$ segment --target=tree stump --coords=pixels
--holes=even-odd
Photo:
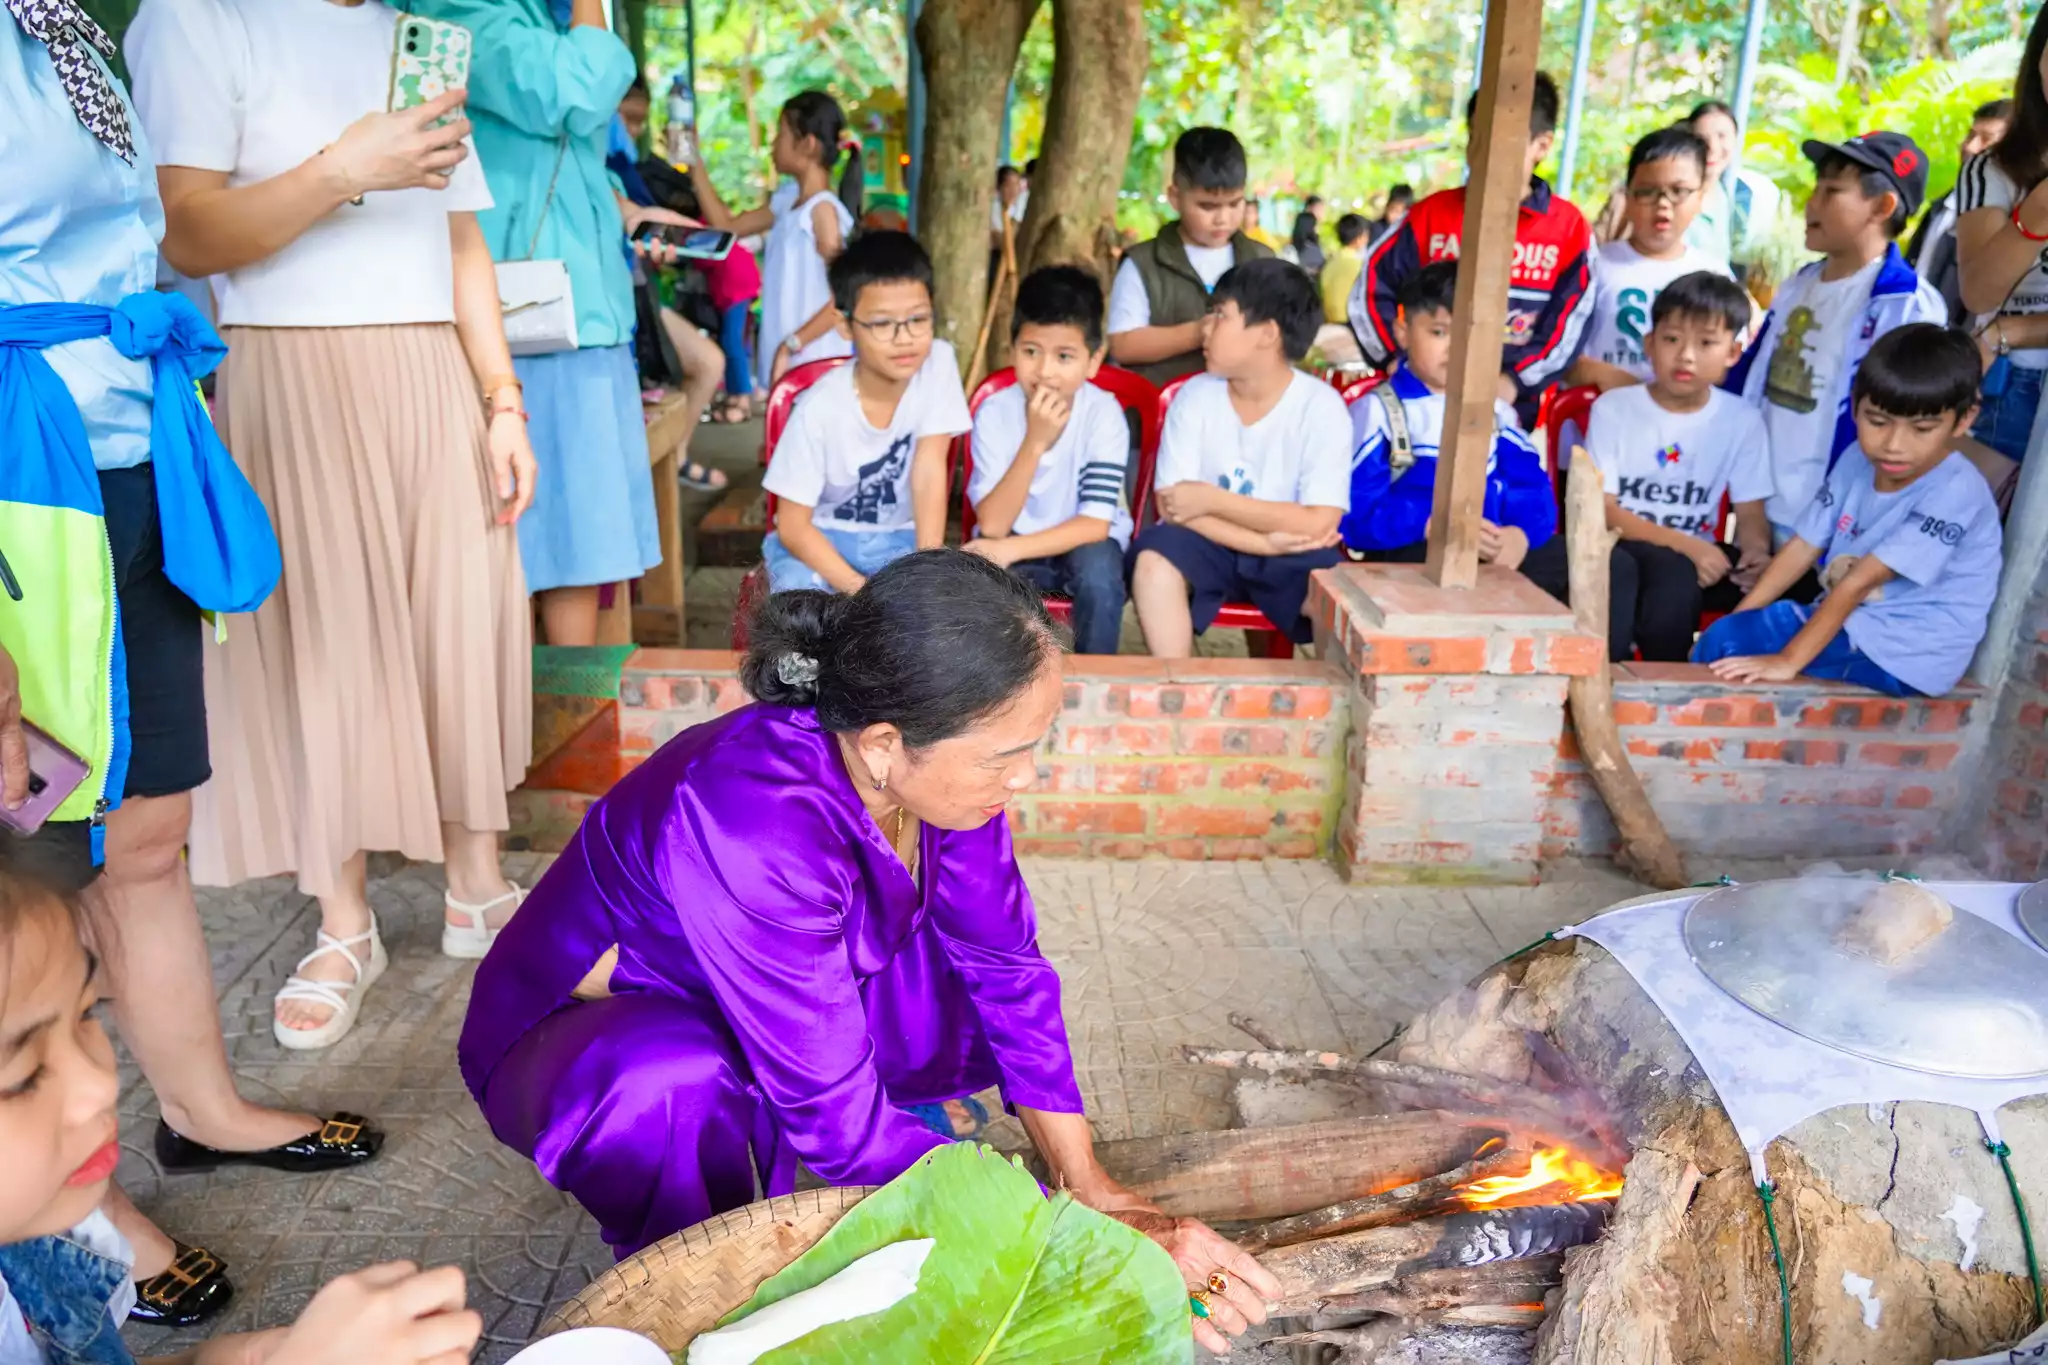
[[[1590,940],[1571,938],[1504,965],[1417,1019],[1397,1051],[1397,1059],[1527,1085],[1550,1085],[1561,1068],[1603,1102],[1631,1150],[1626,1184],[1603,1239],[1565,1254],[1563,1284],[1537,1337],[1534,1365],[1783,1365],[1778,1279],[1748,1158],[1714,1092],[1676,1031],[1618,962]],[[1833,1110],[1809,1119],[1773,1143],[1766,1155],[1791,1291],[1794,1353],[1799,1365],[1910,1365],[1981,1353],[2016,1340],[2033,1327],[2033,1299],[2011,1197],[1972,1113],[1941,1106],[1898,1102]],[[1999,1116],[2023,1190],[2035,1210],[2048,1210],[2048,1100],[2009,1105]]]

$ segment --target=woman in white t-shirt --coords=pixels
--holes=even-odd
[[[498,837],[530,756],[531,656],[526,593],[513,525],[530,501],[536,473],[501,320],[494,270],[475,212],[491,202],[466,136],[456,91],[406,113],[384,114],[399,14],[377,0],[144,0],[126,41],[138,112],[157,151],[167,226],[162,253],[190,277],[211,276],[229,356],[220,373],[216,421],[274,517],[285,562],[279,587],[251,619],[231,621],[205,668],[213,781],[199,789],[189,855],[194,881],[221,886],[290,871],[322,907],[317,943],[278,993],[274,1033],[285,1048],[321,1048],[343,1037],[386,960],[365,888],[365,851],[390,850],[448,866],[444,952],[478,958],[521,896],[498,869]]]
[[[839,161],[846,118],[836,100],[821,90],[806,90],[792,97],[782,107],[771,152],[776,173],[787,177],[764,206],[736,213],[721,201],[699,156],[692,161],[691,176],[707,223],[743,236],[767,234],[762,256],[761,319],[757,337],[756,373],[770,387],[793,365],[852,354],[851,338],[833,305],[826,269],[842,250],[857,221],[865,176],[858,144],[848,147],[836,194],[830,176]]]
[[[2036,16],[2019,70],[2010,127],[2001,140],[1966,163],[1958,179],[1955,237],[1961,299],[1965,309],[1982,321],[1977,333],[1986,368],[1979,415],[1971,436],[2001,457],[1987,472],[2005,505],[2014,468],[2026,455],[2048,368],[2048,188],[2048,95],[2044,95],[2044,62],[2048,62],[2048,11]]]

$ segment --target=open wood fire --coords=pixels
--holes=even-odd
[[[1272,1313],[1310,1331],[1303,1339],[1338,1345],[1345,1331],[1374,1322],[1527,1329],[1543,1321],[1547,1298],[1562,1284],[1565,1253],[1601,1238],[1622,1189],[1627,1153],[1590,1101],[1574,1091],[1513,1086],[1433,1068],[1337,1058],[1330,1054],[1202,1054],[1190,1048],[1190,1056],[1265,1073],[1341,1073],[1342,1085],[1379,1090],[1368,1112],[1335,1121],[1114,1144],[1121,1177],[1172,1212],[1189,1212],[1239,1229],[1235,1235],[1282,1283]]]

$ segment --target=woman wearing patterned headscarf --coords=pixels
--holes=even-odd
[[[296,1170],[332,1169],[374,1156],[382,1137],[350,1115],[351,1141],[322,1142],[334,1124],[310,1114],[266,1109],[241,1098],[227,1063],[206,946],[181,855],[191,818],[191,793],[209,774],[201,668],[202,610],[250,611],[277,580],[278,550],[265,512],[212,433],[192,384],[221,358],[219,339],[184,299],[154,292],[163,221],[149,152],[107,64],[113,46],[72,0],[6,0],[0,34],[0,182],[17,192],[0,195],[0,518],[0,798],[17,826],[45,820],[31,838],[8,840],[11,855],[66,891],[78,889],[101,951],[120,1032],[158,1097],[165,1123],[156,1148],[166,1169],[240,1159]],[[136,1243],[141,1318],[184,1326],[218,1311],[232,1292],[216,1258],[170,1239],[120,1203],[122,1230]],[[84,761],[88,776],[66,795],[50,750],[36,752],[35,796],[24,720]]]

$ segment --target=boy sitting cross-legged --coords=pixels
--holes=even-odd
[[[1012,320],[1012,355],[1018,383],[987,398],[973,416],[973,467],[967,491],[978,521],[976,537],[964,548],[1004,566],[1038,587],[1071,596],[1076,654],[1116,654],[1124,604],[1123,561],[1132,523],[1125,509],[1125,478],[1131,438],[1120,404],[1091,382],[1104,360],[1104,295],[1096,276],[1075,266],[1054,266],[1033,271],[1019,285]]]
[[[1403,359],[1385,382],[1352,403],[1353,441],[1350,511],[1340,527],[1345,544],[1363,560],[1420,562],[1425,558],[1450,367],[1457,262],[1441,261],[1423,268],[1403,282],[1393,327]],[[1495,400],[1495,437],[1489,456],[1481,526],[1481,559],[1511,569],[1520,567],[1533,548],[1548,545],[1556,530],[1556,495],[1534,447],[1517,425],[1511,406]]]
[[[1299,267],[1271,258],[1237,265],[1217,282],[1203,336],[1208,373],[1190,378],[1168,410],[1154,479],[1160,522],[1140,533],[1133,546],[1132,595],[1149,651],[1157,657],[1187,657],[1196,633],[1206,628],[1226,601],[1248,601],[1297,643],[1312,638],[1303,610],[1310,572],[1341,560],[1337,526],[1349,503],[1350,426],[1342,401],[1333,388],[1294,367],[1313,341],[1321,315],[1315,285]]]
[[[1856,683],[1891,695],[1944,694],[1960,681],[1985,631],[2002,564],[2002,537],[1996,504],[1981,474],[1954,446],[1975,417],[1982,358],[1968,333],[1923,323],[1890,330],[1872,346],[1856,372],[1852,392],[1857,442],[1838,459],[1787,542],[1734,613],[1711,626],[1698,642],[1692,657],[1731,681],[1786,681],[1799,675]],[[1818,563],[1826,592],[1812,608],[1780,600],[1789,587]]]
[[[771,458],[762,486],[779,499],[774,528],[762,545],[772,591],[807,588],[854,592],[872,573],[894,559],[945,540],[949,440],[971,426],[951,345],[933,338],[932,266],[923,248],[906,232],[872,231],[854,239],[828,268],[834,299],[852,334],[854,359],[818,380],[800,396]]]
[[[1717,387],[1736,358],[1751,310],[1747,294],[1731,278],[1703,270],[1674,280],[1656,296],[1644,345],[1654,374],[1648,384],[1612,389],[1593,404],[1585,444],[1604,476],[1607,526],[1621,537],[1610,554],[1610,656],[1626,660],[1637,647],[1645,661],[1682,662],[1687,658],[1702,609],[1729,612],[1770,559],[1770,530],[1763,503],[1772,491],[1767,435],[1757,410]],[[1739,553],[1716,539],[1723,494],[1733,498]],[[1560,557],[1554,583],[1532,573],[1546,589],[1565,599],[1565,568]]]

